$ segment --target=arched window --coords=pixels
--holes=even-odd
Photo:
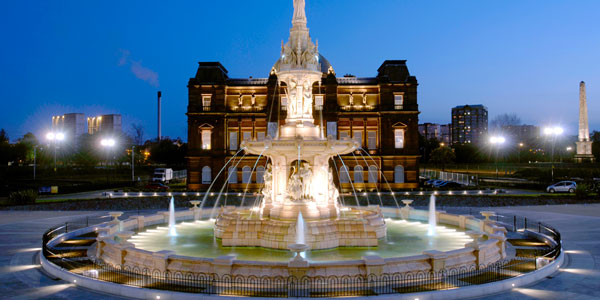
[[[342,183],[349,183],[350,179],[349,173],[347,168],[344,166],[343,165],[340,169],[339,176],[341,184]]]
[[[244,166],[242,169],[242,183],[250,183],[251,181],[251,168],[248,166]]]
[[[378,181],[378,170],[377,166],[373,165],[370,165],[368,169],[368,182],[371,183],[377,183]]]
[[[212,179],[211,176],[211,168],[208,166],[204,166],[202,169],[202,184],[210,184]]]
[[[363,171],[363,167],[359,165],[358,165],[354,167],[354,183],[363,183],[364,181]]]
[[[404,170],[403,166],[399,165],[396,165],[394,169],[394,182],[397,183],[404,183]]]
[[[229,167],[228,172],[229,176],[228,177],[228,182],[231,183],[237,183],[237,169],[234,167]]]
[[[264,176],[265,168],[263,167],[258,167],[256,171],[256,183],[264,183]]]

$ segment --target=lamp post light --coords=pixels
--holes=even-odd
[[[110,138],[103,138],[101,141],[101,146],[106,149],[107,157],[106,163],[107,169],[107,183],[108,181],[108,170],[109,158],[109,154],[113,147],[115,146],[116,142],[114,139]]]
[[[495,162],[496,176],[496,180],[498,180],[498,155],[499,147],[503,144],[504,144],[506,140],[504,137],[500,136],[494,136],[490,138],[490,143],[495,149]]]
[[[561,135],[564,131],[561,127],[548,127],[544,129],[544,134],[550,136],[552,136],[551,165],[551,181],[554,182],[554,150],[557,137]]]
[[[46,139],[51,143],[53,144],[54,148],[54,170],[55,174],[57,170],[57,144],[65,139],[65,137],[64,133],[58,132],[57,133],[53,132],[48,132],[46,135]]]

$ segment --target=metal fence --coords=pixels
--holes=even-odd
[[[436,170],[424,169],[420,169],[420,176],[429,179],[436,179],[455,182],[467,186],[477,185],[477,176],[464,173],[460,173],[440,171]],[[472,176],[473,178],[469,177]]]
[[[560,233],[554,228],[544,223],[518,216],[498,215],[494,219],[506,227],[508,231],[521,231],[526,229],[544,234],[555,242],[552,246],[533,251],[523,256],[501,261],[485,266],[472,265],[468,267],[443,269],[436,272],[431,271],[377,275],[373,274],[356,276],[304,276],[300,277],[288,276],[274,277],[220,275],[212,273],[198,273],[172,272],[126,266],[112,265],[84,257],[74,258],[63,254],[69,250],[62,247],[58,250],[48,246],[48,242],[64,233],[107,221],[106,217],[85,218],[65,223],[48,230],[43,237],[43,254],[50,262],[77,274],[99,280],[144,288],[182,292],[254,297],[321,297],[370,296],[386,294],[407,293],[453,289],[461,287],[498,281],[518,276],[536,269],[536,258],[542,256],[551,259],[557,258],[561,250]],[[456,208],[450,210],[463,211],[467,209]]]

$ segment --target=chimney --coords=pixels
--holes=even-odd
[[[161,91],[158,91],[158,120],[157,124],[158,128],[158,141],[161,141],[162,136],[161,131]]]

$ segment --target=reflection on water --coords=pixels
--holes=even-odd
[[[446,226],[437,226],[437,236],[427,236],[428,225],[420,222],[387,219],[387,237],[379,241],[378,247],[346,247],[323,250],[307,251],[305,256],[309,261],[355,260],[367,255],[378,255],[385,258],[393,257],[417,255],[426,250],[436,250],[445,251],[463,248],[465,244],[472,241],[468,236],[454,228]],[[194,222],[185,222],[177,224],[177,230],[178,236],[172,237],[168,236],[168,227],[147,228],[143,231],[138,233],[129,239],[138,248],[151,251],[171,250],[180,255],[213,258],[224,255],[236,255],[238,260],[286,261],[293,257],[293,253],[286,250],[278,250],[253,247],[222,247],[220,240],[215,239],[213,233],[214,221],[198,221]]]

